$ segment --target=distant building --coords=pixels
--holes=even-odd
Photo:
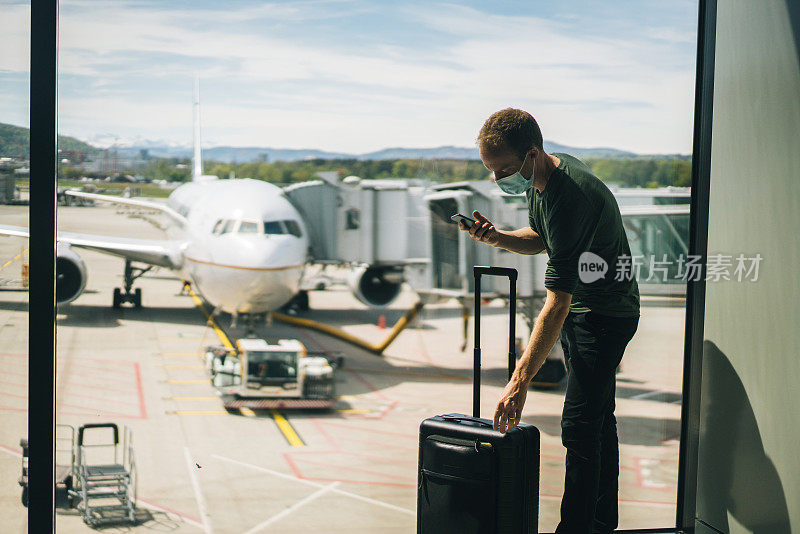
[[[15,169],[16,165],[9,161],[0,161],[0,204],[6,204],[11,202],[14,200],[15,186]]]

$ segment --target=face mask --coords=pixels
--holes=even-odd
[[[522,176],[520,172],[524,166],[527,159],[527,153],[519,170],[515,173],[497,180],[495,182],[501,190],[508,194],[517,195],[524,193],[532,185],[533,171],[531,174],[531,178],[527,179]]]

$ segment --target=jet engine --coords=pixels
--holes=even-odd
[[[77,298],[85,288],[87,277],[86,267],[81,257],[67,245],[62,245],[60,242],[57,247],[56,264],[56,300],[58,304],[63,304],[71,302]]]
[[[361,302],[372,307],[382,307],[388,305],[399,295],[403,279],[402,269],[397,267],[371,266],[364,265],[353,270],[348,277],[348,284],[355,297]]]

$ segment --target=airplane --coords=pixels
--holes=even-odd
[[[57,232],[56,299],[59,304],[69,303],[78,298],[86,286],[87,272],[84,262],[74,249],[87,249],[117,256],[125,260],[123,288],[114,288],[113,305],[116,309],[126,302],[141,307],[141,288],[132,287],[136,280],[154,267],[167,268],[192,285],[216,310],[229,312],[235,317],[239,314],[261,314],[276,310],[298,295],[302,274],[309,257],[309,237],[303,218],[279,187],[263,181],[248,179],[221,180],[214,176],[203,175],[200,136],[199,83],[195,80],[194,103],[194,148],[192,181],[178,187],[170,195],[166,204],[141,199],[125,198],[74,191],[67,192],[72,196],[156,210],[167,216],[167,240],[129,238],[66,232]],[[29,237],[28,228],[0,224],[0,236]]]

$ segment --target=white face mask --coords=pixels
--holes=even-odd
[[[532,184],[533,172],[531,174],[531,178],[527,179],[521,175],[521,171],[524,166],[528,156],[528,154],[526,154],[521,167],[517,172],[508,176],[495,180],[495,182],[501,190],[512,195],[518,195],[527,191]]]

